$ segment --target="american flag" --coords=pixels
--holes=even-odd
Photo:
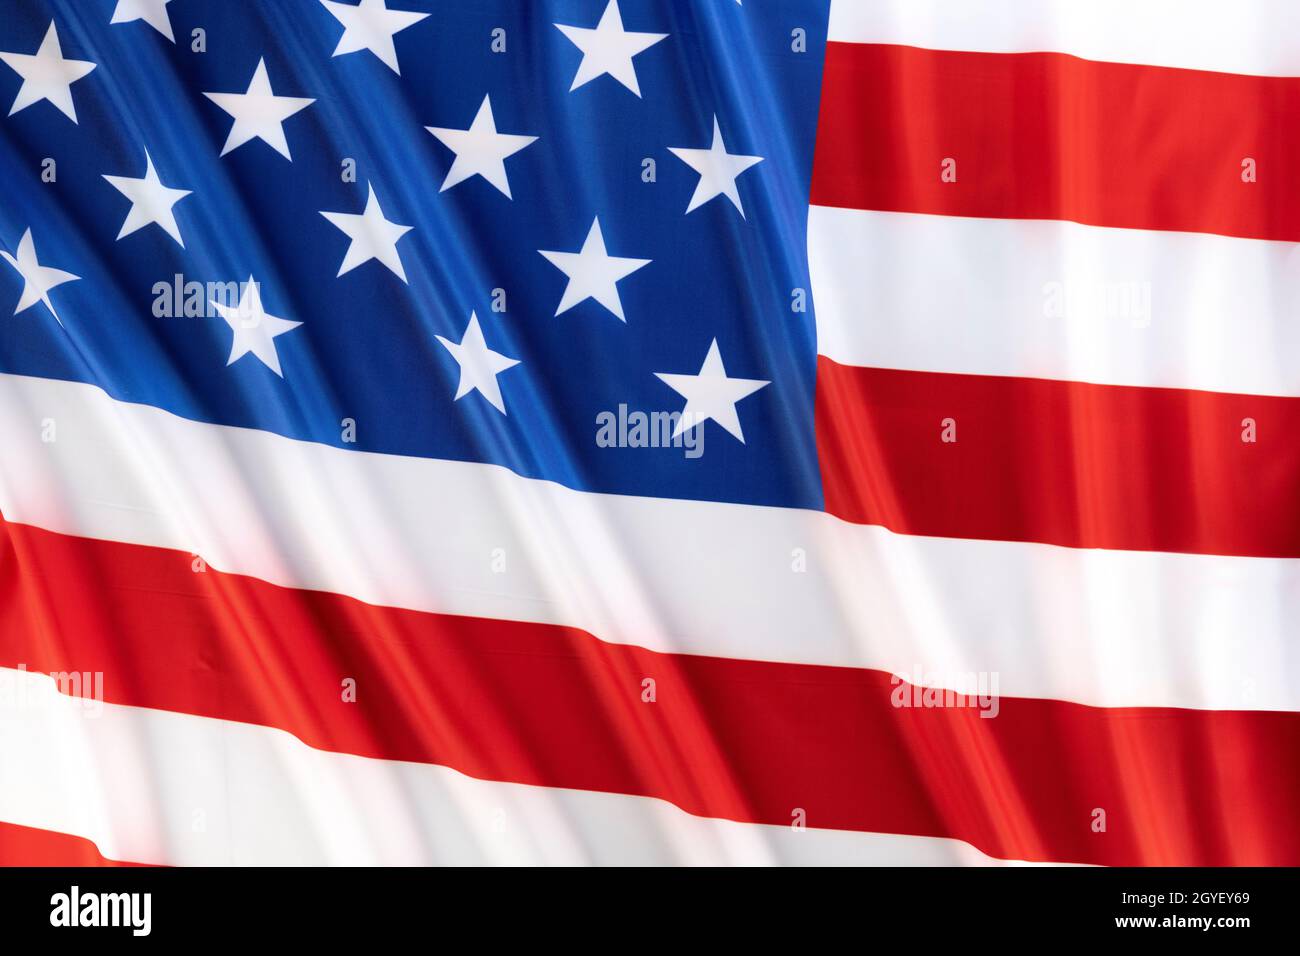
[[[3,0],[0,21],[0,394],[0,863],[289,864],[1079,863],[1083,864],[1300,864],[1300,189],[1300,15],[1290,0],[962,0]]]

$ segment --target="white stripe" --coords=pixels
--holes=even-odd
[[[1049,51],[1076,55],[1087,59],[1246,74],[1300,76],[1300,7],[1294,0],[1082,0],[866,0],[832,0],[828,38],[837,41],[909,45],[923,48],[1001,53]]]
[[[984,219],[813,207],[809,218],[809,256],[820,353],[848,365],[1289,396],[1300,396],[1300,322],[1296,321],[1300,292],[1300,245],[1190,233],[1105,228],[1058,221]]]
[[[900,536],[811,511],[589,494],[484,465],[377,455],[295,441],[261,432],[190,422],[151,407],[116,402],[89,385],[2,375],[0,390],[0,510],[10,519],[65,533],[198,552],[215,568],[248,574],[277,584],[340,592],[375,604],[580,627],[607,641],[671,652],[874,668],[907,675],[996,672],[1004,696],[1054,698],[1097,705],[1300,710],[1300,647],[1292,638],[1300,610],[1300,561],[1059,548],[1045,545]],[[41,442],[45,420],[55,423],[57,441]]]
[[[694,817],[667,803],[649,798],[481,781],[440,766],[380,760],[314,750],[285,732],[259,726],[59,696],[50,677],[0,668],[0,739],[6,756],[0,763],[0,821],[76,835],[93,841],[104,856],[122,861],[174,865],[682,864],[719,865],[937,865],[998,863],[963,842],[947,839],[815,829],[815,817],[805,830]]]

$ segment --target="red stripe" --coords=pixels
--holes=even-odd
[[[1057,53],[1001,54],[923,50],[909,47],[831,42],[828,46],[811,197],[819,205],[993,218],[1061,219],[1106,226],[1202,232],[1267,239],[1300,240],[1300,194],[1293,182],[1300,151],[1300,79],[1246,76],[1149,66],[1088,61]],[[1256,159],[1258,182],[1242,183],[1242,160]],[[940,181],[943,159],[956,159],[957,182]]]
[[[1300,557],[1300,405],[1300,399],[853,367],[819,356],[815,421],[826,510],[845,519],[917,535],[1040,542],[1071,547],[1184,552],[1265,557]],[[1255,420],[1257,442],[1243,442],[1243,419]],[[943,442],[946,419],[954,420],[956,442]]]
[[[377,608],[334,594],[284,589],[242,576],[191,570],[191,557],[177,552],[63,536],[14,524],[0,525],[0,662],[46,671],[102,671],[108,701],[262,724],[287,730],[314,747],[377,757],[445,764],[478,778],[661,797],[694,814],[787,826],[798,808],[812,827],[956,837],[998,857],[1119,864],[1300,864],[1300,714],[1096,708],[1050,701],[1003,698],[997,718],[981,718],[972,709],[901,709],[891,706],[891,679],[881,672],[664,654],[606,644],[576,629]],[[341,701],[341,681],[356,679],[357,702]],[[657,681],[655,703],[641,701],[644,678]],[[1107,813],[1106,833],[1091,830],[1095,807]]]
[[[0,866],[11,867],[113,867],[142,865],[112,860],[103,856],[92,841],[80,837],[8,823],[0,822]]]

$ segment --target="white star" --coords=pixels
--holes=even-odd
[[[259,286],[250,274],[238,305],[233,307],[216,301],[210,302],[234,333],[227,367],[251,351],[267,367],[277,375],[284,378],[273,339],[300,326],[301,322],[286,320],[266,313],[262,304]]]
[[[386,219],[372,185],[368,184],[369,192],[364,214],[352,214],[321,211],[321,215],[349,236],[351,243],[337,275],[341,276],[371,259],[377,259],[404,282],[408,281],[396,245],[413,227],[397,224]]]
[[[260,59],[246,93],[217,93],[207,92],[203,94],[235,119],[221,154],[221,157],[254,138],[260,138],[287,159],[292,160],[282,124],[285,120],[313,103],[315,99],[279,96],[273,93],[263,58]]]
[[[715,337],[698,375],[656,373],[657,377],[687,399],[686,405],[672,437],[712,419],[743,443],[745,441],[735,406],[738,401],[771,383],[763,380],[753,380],[727,377]]]
[[[176,43],[169,15],[165,8],[173,0],[118,0],[110,22],[114,24],[128,23],[137,20],[143,20],[172,42]]]
[[[512,198],[503,160],[538,140],[536,136],[505,134],[497,132],[489,95],[485,97],[472,123],[468,130],[426,127],[429,132],[455,153],[456,157],[441,187],[440,193],[475,175],[480,175],[508,198]]]
[[[506,414],[503,400],[497,378],[498,374],[519,364],[519,360],[507,357],[488,348],[485,341],[476,313],[472,312],[470,321],[460,343],[453,342],[441,336],[435,336],[461,367],[458,388],[453,400],[458,400],[476,389],[502,414]]]
[[[553,24],[583,52],[583,58],[570,88],[570,92],[607,73],[639,97],[641,95],[633,61],[634,57],[648,48],[666,38],[669,34],[629,32],[624,30],[617,0],[610,0],[595,29],[559,24]]]
[[[80,279],[80,277],[61,270],[44,266],[38,261],[30,228],[28,228],[20,240],[17,259],[4,250],[0,250],[0,256],[14,268],[24,280],[24,287],[18,304],[14,311],[16,315],[39,302],[43,302],[61,325],[61,320],[49,299],[49,291],[64,283]]]
[[[359,6],[332,0],[320,0],[326,9],[344,26],[345,31],[333,53],[333,57],[368,49],[393,71],[400,75],[399,65],[393,38],[395,34],[427,18],[431,14],[387,9],[384,0],[360,0]]]
[[[24,79],[9,113],[10,116],[42,100],[47,100],[76,123],[77,119],[71,92],[71,84],[84,77],[96,68],[97,64],[88,61],[70,60],[63,58],[55,24],[52,20],[36,55],[0,52],[0,59]]]
[[[652,262],[646,259],[613,257],[608,255],[598,219],[593,222],[581,251],[576,253],[539,250],[540,254],[567,275],[569,280],[556,312],[557,316],[589,298],[593,298],[622,321],[626,321],[615,283]]]
[[[763,161],[763,157],[729,154],[726,150],[718,121],[715,114],[712,146],[707,149],[669,148],[671,152],[700,174],[700,179],[686,211],[690,212],[719,195],[726,195],[744,218],[745,214],[736,184],[736,178],[752,166]]]
[[[150,224],[157,224],[183,248],[184,242],[173,209],[175,204],[193,192],[166,187],[160,180],[150,157],[146,150],[147,167],[145,177],[141,179],[104,175],[104,179],[131,201],[132,206],[117,236],[119,240]]]

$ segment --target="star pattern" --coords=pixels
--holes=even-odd
[[[259,285],[251,275],[243,289],[239,304],[235,307],[213,300],[210,304],[233,331],[232,345],[227,365],[231,365],[244,356],[251,353],[264,365],[282,379],[283,375],[275,342],[277,337],[299,327],[302,323],[281,318],[267,313],[263,307]]]
[[[556,312],[557,316],[590,298],[594,299],[622,321],[626,320],[617,288],[617,282],[649,264],[651,260],[609,256],[607,252],[599,221],[594,219],[581,251],[574,253],[539,250],[540,254],[564,273],[569,280]]]
[[[368,185],[368,197],[365,209],[362,215],[322,211],[321,215],[346,234],[352,240],[337,275],[341,276],[363,264],[372,260],[378,260],[404,282],[408,282],[396,243],[414,228],[392,222],[385,217],[372,185]]]
[[[222,151],[221,157],[255,138],[261,139],[287,159],[292,158],[283,127],[284,121],[313,103],[315,99],[274,95],[264,60],[260,58],[246,93],[222,93],[204,92],[205,96],[235,119]]]
[[[174,0],[118,0],[110,22],[114,24],[122,24],[137,21],[143,21],[151,26],[170,41],[175,44],[175,38],[169,14],[165,8]]]
[[[489,96],[485,96],[473,121],[467,130],[432,127],[425,128],[456,155],[440,189],[443,192],[476,175],[482,176],[508,198],[512,198],[504,160],[535,142],[539,138],[535,136],[498,133]]]
[[[336,0],[321,0],[322,5],[346,28],[332,56],[337,57],[351,53],[368,50],[395,73],[401,75],[394,39],[396,34],[426,19],[431,14],[388,9],[384,0],[360,0],[359,4],[343,3]]]
[[[763,161],[763,157],[732,154],[727,151],[716,115],[713,124],[713,140],[709,149],[695,149],[670,147],[670,151],[698,173],[700,178],[686,211],[689,213],[717,196],[725,195],[744,218],[745,214],[736,182],[737,177],[746,170]]]
[[[699,373],[695,375],[663,373],[654,374],[687,400],[673,435],[674,437],[697,425],[713,420],[741,442],[745,441],[736,407],[738,402],[769,384],[769,381],[727,377],[716,338],[712,342]]]
[[[78,122],[71,89],[71,85],[96,69],[97,63],[64,58],[55,22],[52,19],[40,47],[34,55],[0,51],[0,59],[21,76],[23,81],[9,112],[11,116],[43,100],[48,101],[74,122]]]
[[[501,372],[519,365],[519,360],[507,357],[488,348],[476,313],[472,312],[468,326],[459,344],[440,336],[435,337],[457,362],[460,372],[458,387],[453,399],[457,401],[474,391],[478,391],[491,405],[505,416],[506,410],[497,377]]]
[[[666,38],[668,34],[625,31],[617,0],[610,0],[595,28],[584,28],[562,24],[553,24],[584,54],[570,88],[570,92],[603,75],[609,75],[640,98],[641,93],[633,61],[635,56]]]
[[[146,172],[144,178],[138,179],[107,175],[102,177],[131,201],[132,206],[117,236],[119,240],[151,224],[157,224],[183,248],[184,242],[173,209],[177,202],[193,193],[188,190],[176,189],[165,186],[160,180],[151,158],[146,150]]]
[[[669,33],[627,30],[618,0],[608,0],[594,27],[555,22],[554,27],[582,54],[569,88],[571,93],[606,75],[639,98],[642,92],[635,59],[669,38]],[[513,199],[506,161],[539,140],[537,135],[500,132],[490,95],[484,96],[468,128],[424,127],[454,156],[438,188],[441,193],[479,176],[508,199]],[[557,317],[591,300],[626,324],[619,284],[651,263],[650,259],[611,255],[599,217],[595,217],[578,251],[537,250],[567,281],[554,313]],[[244,92],[203,92],[204,96],[232,118],[221,157],[258,138],[292,162],[285,122],[317,101],[313,98],[281,95],[273,89],[265,59],[260,57]],[[737,404],[770,382],[727,376],[715,337],[698,374],[654,373],[686,401],[675,435],[711,419],[743,443]],[[402,75],[394,37],[430,17],[430,13],[390,8],[391,0],[318,0],[343,29],[331,56],[369,52],[396,75]],[[0,52],[0,59],[23,79],[9,115],[45,100],[77,123],[71,86],[97,68],[97,63],[64,57],[56,24],[52,20],[36,53]],[[323,211],[319,213],[350,240],[337,272],[339,278],[374,260],[409,285],[399,243],[413,229],[386,216],[372,183],[368,182],[366,203],[362,212]],[[251,274],[236,305],[214,300],[209,305],[233,333],[227,367],[250,354],[279,378],[285,378],[275,340],[303,324],[266,312],[258,284]],[[186,245],[174,208],[193,191],[164,184],[147,149],[143,177],[102,175],[131,205],[116,237],[119,241],[154,224],[184,249]],[[489,348],[475,311],[458,342],[436,336],[459,370],[455,402],[476,391],[505,417],[506,408],[498,377],[522,362]],[[709,148],[668,147],[671,153],[700,175],[686,212],[724,195],[745,216],[736,179],[764,158],[728,152],[716,114]],[[15,315],[41,302],[61,324],[49,292],[80,277],[39,263],[30,228],[19,242],[16,256],[0,249],[0,255],[24,280]],[[114,26],[142,22],[174,44],[176,39],[168,7],[174,0],[116,0],[110,21]]]
[[[42,265],[38,260],[31,229],[27,228],[19,243],[16,257],[4,250],[0,250],[0,256],[19,273],[24,283],[23,291],[13,314],[17,315],[40,302],[45,305],[61,326],[62,322],[50,299],[49,294],[51,290],[65,283],[81,279],[77,275],[58,269]]]

